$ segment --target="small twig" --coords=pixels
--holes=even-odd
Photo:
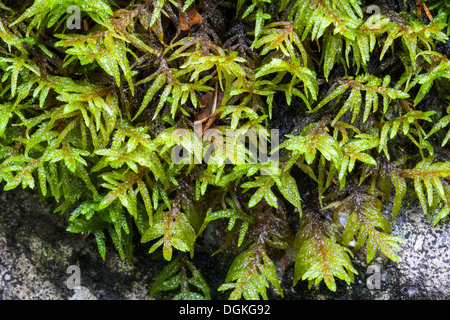
[[[217,73],[217,69],[216,69],[210,74],[211,78],[213,78]]]
[[[218,95],[218,82],[216,82],[215,91],[214,100],[211,112],[211,114],[214,114],[217,107]]]
[[[423,7],[425,12],[427,16],[430,21],[433,21],[433,17],[427,7],[425,3],[423,3]]]
[[[332,181],[332,183],[335,185],[337,185],[337,182],[335,178],[333,176]],[[328,176],[329,174],[329,172],[326,168],[325,171]]]
[[[430,12],[428,8],[424,2],[422,1],[424,0],[417,0],[416,3],[417,8],[416,9],[420,16],[421,14],[422,16],[422,8],[423,8],[425,13],[430,21],[433,21],[433,17]]]

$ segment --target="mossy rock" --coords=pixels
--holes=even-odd
[[[21,298],[180,299],[236,299],[371,298],[388,299],[448,297],[448,266],[447,244],[450,206],[449,101],[449,4],[445,1],[373,1],[343,0],[135,1],[39,0],[18,2],[0,1],[0,179],[3,189],[2,243],[2,296],[6,299]],[[75,293],[63,285],[70,265],[80,266],[83,287]],[[366,282],[371,265],[381,267],[381,289],[369,289]]]

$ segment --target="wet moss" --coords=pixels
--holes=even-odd
[[[450,121],[448,102],[448,38],[446,24],[449,7],[430,0],[417,7],[415,1],[306,0],[302,1],[188,1],[183,5],[168,1],[83,1],[49,2],[39,0],[21,2],[0,1],[0,67],[3,77],[0,86],[0,177],[6,191],[19,187],[36,189],[44,201],[56,201],[63,222],[51,232],[43,231],[51,218],[38,220],[33,230],[39,241],[32,240],[30,259],[52,272],[49,281],[57,281],[64,263],[58,262],[57,252],[44,244],[55,242],[65,229],[98,251],[73,251],[68,260],[88,266],[83,276],[94,283],[95,268],[110,261],[108,257],[115,250],[122,260],[132,262],[134,253],[143,251],[168,262],[150,291],[166,297],[189,298],[227,297],[252,299],[283,297],[286,274],[300,287],[324,280],[327,288],[339,293],[354,282],[355,271],[351,257],[362,253],[368,263],[381,254],[399,263],[401,238],[390,233],[399,210],[417,200],[434,225],[446,222],[450,211],[448,133],[446,129]],[[205,139],[210,132],[243,134],[237,130],[258,132],[260,141]],[[137,276],[127,267],[103,279],[103,283],[112,283]],[[70,3],[80,7],[80,29],[68,29]],[[268,149],[275,152],[278,139],[280,159],[263,153],[253,156],[251,148],[272,141]],[[215,262],[229,274],[221,279],[201,275]],[[193,162],[200,148],[215,149],[213,156]],[[174,160],[174,149],[189,153],[182,163]],[[24,216],[18,211],[13,230],[20,229]],[[230,257],[226,264],[215,258],[214,252]],[[11,231],[6,239],[14,247],[17,235]],[[237,159],[241,153],[248,158],[243,166]],[[224,146],[237,153],[219,153]],[[187,10],[198,20],[190,22]],[[392,214],[383,209],[392,204]],[[102,298],[114,298],[110,292]]]

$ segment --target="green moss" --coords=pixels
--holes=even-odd
[[[356,272],[351,263],[353,253],[366,246],[368,263],[380,251],[398,263],[401,238],[390,235],[391,223],[382,213],[384,206],[393,200],[393,220],[398,213],[407,190],[413,189],[424,211],[437,224],[450,213],[450,163],[446,145],[450,136],[448,98],[450,68],[447,33],[448,7],[429,0],[431,23],[426,16],[425,4],[420,16],[414,2],[334,0],[185,1],[183,7],[176,1],[133,1],[35,0],[22,5],[0,2],[0,70],[0,178],[7,190],[30,187],[59,202],[56,212],[69,212],[69,232],[94,236],[103,260],[110,241],[122,257],[130,260],[136,240],[149,245],[149,253],[169,261],[151,289],[151,294],[175,290],[174,299],[210,298],[209,287],[191,260],[207,225],[214,220],[226,220],[227,232],[220,251],[233,245],[237,254],[219,290],[231,290],[230,299],[266,299],[269,283],[283,296],[272,255],[274,249],[295,251],[294,281],[324,282],[330,290],[336,290],[335,277],[352,284]],[[251,132],[260,140],[243,140]],[[80,29],[71,27],[78,17]],[[350,249],[350,240],[356,240],[356,246]]]

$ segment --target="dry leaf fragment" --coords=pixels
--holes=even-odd
[[[214,96],[210,93],[205,93],[200,97],[200,101],[204,108],[196,115],[194,122],[194,126],[196,133],[199,138],[203,135],[205,131],[209,129],[214,122],[221,116],[221,112],[215,112],[217,108],[219,108],[222,102],[223,97],[223,93],[218,91],[216,85],[216,90]]]
[[[202,23],[203,20],[201,15],[200,15],[195,9],[191,8],[186,11],[189,21],[189,25],[187,22],[184,16],[180,11],[179,16],[179,25],[181,30],[185,31],[189,30],[192,26]]]

